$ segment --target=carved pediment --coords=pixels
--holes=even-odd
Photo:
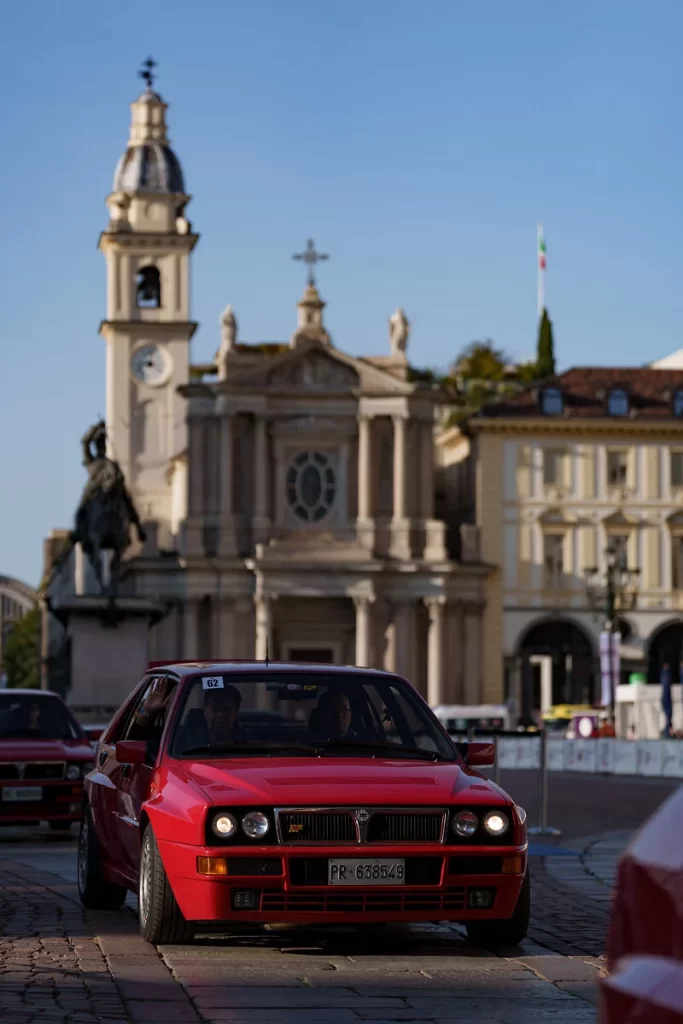
[[[629,529],[638,525],[638,520],[635,518],[626,514],[623,509],[619,509],[603,519],[603,526],[607,529],[617,530],[618,529]]]
[[[312,351],[298,359],[292,359],[274,368],[268,376],[268,385],[276,389],[310,391],[343,391],[358,387],[360,382],[358,373],[351,367],[319,351]]]

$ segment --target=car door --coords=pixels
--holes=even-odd
[[[121,764],[117,788],[118,820],[117,824],[121,847],[122,867],[127,877],[133,881],[137,878],[140,850],[140,834],[139,830],[141,807],[148,797],[155,763],[168,716],[177,691],[178,679],[166,673],[156,673],[150,680],[149,686],[145,688],[121,739],[139,739],[136,729],[136,715],[152,692],[162,690],[166,701],[165,706],[145,732],[145,739],[148,745],[149,756],[145,764]]]
[[[122,735],[137,703],[142,689],[146,690],[148,682],[146,677],[135,688],[130,698],[123,706],[106,729],[98,744],[96,755],[95,768],[88,782],[88,799],[103,858],[114,871],[119,872],[121,863],[121,845],[118,826],[118,787],[120,780],[120,767],[115,757],[115,743]]]

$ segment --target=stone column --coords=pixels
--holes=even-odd
[[[355,654],[355,664],[360,667],[371,667],[371,599],[366,596],[354,597],[356,613]]]
[[[393,517],[395,521],[406,519],[406,438],[407,428],[406,419],[401,415],[393,417],[394,437],[393,484]]]
[[[433,423],[423,421],[420,425],[421,435],[421,449],[420,453],[421,469],[420,473],[422,494],[421,503],[421,511],[424,518],[429,520],[434,518],[434,446]]]
[[[191,660],[199,657],[198,644],[198,605],[195,599],[187,599],[184,605],[183,612],[183,660]]]
[[[391,528],[392,535],[391,542],[391,553],[394,557],[409,559],[411,555],[410,521],[406,518],[407,502],[406,486],[407,480],[406,468],[407,448],[407,420],[401,415],[393,416],[394,433],[393,488],[393,514]]]
[[[219,552],[222,557],[234,555],[236,551],[234,528],[233,505],[233,419],[231,415],[226,413],[219,419],[219,500],[220,522]]]
[[[272,615],[271,598],[264,596],[255,598],[255,659],[259,661],[272,660],[274,656],[272,645]]]
[[[371,437],[372,419],[366,415],[362,413],[359,417],[358,466],[358,519],[367,520],[371,519],[373,514],[372,503],[372,441]]]
[[[188,431],[187,520],[185,528],[185,540],[184,545],[186,554],[197,557],[204,554],[203,516],[204,512],[204,491],[205,487],[204,472],[204,420],[192,414],[188,420]]]
[[[464,679],[464,698],[466,704],[482,704],[484,699],[483,688],[483,617],[484,603],[479,601],[470,601],[464,605],[464,659],[466,667]]]
[[[222,598],[215,602],[214,617],[214,631],[215,639],[213,657],[217,660],[225,659],[229,660],[236,657],[235,644],[236,625],[235,606],[234,601]]]
[[[394,604],[393,633],[393,639],[394,671],[407,679],[411,683],[415,684],[417,659],[417,607],[414,599],[399,600]]]
[[[254,470],[255,474],[254,489],[254,509],[253,530],[255,543],[262,543],[268,540],[270,523],[268,497],[269,493],[269,468],[267,422],[266,418],[260,415],[256,415],[254,423]]]
[[[428,677],[427,698],[429,705],[433,708],[443,703],[444,691],[444,658],[445,636],[444,623],[445,599],[442,595],[424,599],[429,612],[428,655]]]

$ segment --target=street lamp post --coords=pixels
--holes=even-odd
[[[635,608],[640,568],[628,568],[626,546],[617,547],[611,546],[605,550],[605,569],[601,575],[599,567],[590,567],[585,569],[586,589],[589,605],[604,616],[604,628],[609,636],[609,712],[611,724],[615,726],[615,703],[616,689],[612,656],[614,635],[617,631],[616,614]]]

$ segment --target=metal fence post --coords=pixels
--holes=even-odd
[[[561,831],[555,828],[548,826],[547,822],[548,802],[548,778],[547,745],[546,730],[541,728],[540,733],[540,819],[540,825],[532,827],[527,830],[529,835],[560,837]]]

